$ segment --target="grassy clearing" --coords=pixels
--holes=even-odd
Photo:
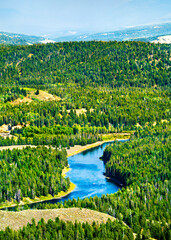
[[[103,213],[98,212],[93,210],[76,208],[63,208],[59,209],[38,210],[26,210],[18,212],[0,211],[0,230],[4,230],[7,226],[16,230],[26,225],[32,221],[33,217],[37,223],[43,217],[46,222],[50,219],[55,220],[56,217],[60,217],[59,218],[64,221],[69,221],[76,222],[74,221],[83,222],[87,222],[91,224],[94,221],[101,223],[104,222],[105,224],[108,218],[109,218],[114,221],[116,219],[115,218]]]
[[[26,97],[20,98],[17,99],[12,102],[11,103],[11,104],[16,105],[23,103],[29,103],[33,101],[57,101],[61,100],[61,98],[56,96],[53,96],[53,95],[41,90],[39,90],[39,94],[38,95],[34,94],[36,93],[36,89],[32,88],[24,88],[28,93]]]
[[[131,133],[111,133],[109,134],[104,134],[102,135],[102,139],[103,141],[112,140],[118,140],[125,139],[123,140],[128,139],[129,139],[131,135]]]
[[[84,114],[88,111],[84,108],[80,108],[82,109],[75,109],[77,115],[79,116],[80,114]],[[90,112],[93,112],[94,110],[95,109],[90,109]],[[70,110],[67,110],[68,113],[70,113]]]

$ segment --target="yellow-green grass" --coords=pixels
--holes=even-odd
[[[79,115],[87,112],[88,111],[84,108],[80,108],[82,109],[75,109],[77,115],[79,116]],[[94,110],[95,109],[90,109],[90,112],[93,112]],[[68,113],[70,113],[70,110],[67,110]]]
[[[58,218],[64,221],[71,221],[74,223],[75,221],[82,222],[87,222],[92,225],[93,221],[95,221],[99,223],[105,222],[110,218],[114,222],[115,218],[104,213],[103,213],[96,211],[83,208],[82,209],[78,208],[62,208],[58,209],[54,209],[36,210],[26,210],[18,212],[2,211],[0,211],[0,230],[5,230],[5,228],[9,226],[9,227],[14,229],[16,230],[23,227],[27,225],[27,223],[31,223],[33,218],[35,219],[36,223],[42,219],[43,217],[46,223],[49,219],[54,220],[57,216]]]
[[[131,135],[131,133],[126,132],[124,133],[116,133],[104,134],[102,135],[102,139],[103,141],[110,140],[116,140],[125,139],[123,140],[128,139],[129,139]]]
[[[24,88],[27,92],[27,96],[25,97],[19,98],[11,102],[11,104],[16,105],[23,103],[29,102],[27,103],[29,103],[33,101],[33,100],[42,101],[55,101],[53,100],[57,101],[61,100],[61,98],[48,93],[45,91],[39,90],[39,94],[37,95],[35,94],[37,90],[33,88]]]

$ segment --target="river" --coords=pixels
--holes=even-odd
[[[112,144],[112,142],[108,142],[101,145],[84,151],[68,158],[68,162],[71,170],[66,173],[66,177],[69,177],[71,182],[76,185],[75,189],[68,195],[59,199],[54,199],[45,201],[38,203],[29,204],[30,208],[35,207],[42,203],[55,203],[75,198],[76,200],[78,197],[81,199],[88,197],[99,196],[99,197],[105,194],[109,194],[117,192],[120,187],[112,181],[106,178],[104,174],[105,172],[105,167],[104,162],[99,159],[103,154],[103,152],[106,146]],[[9,207],[9,209],[13,210],[13,207]],[[126,141],[125,139],[120,141]]]
[[[99,159],[103,154],[104,149],[107,145],[112,144],[112,142],[108,142],[99,146],[86,150],[85,151],[75,155],[68,158],[68,162],[71,170],[70,171],[66,173],[66,177],[69,177],[71,182],[73,182],[76,186],[74,190],[71,193],[64,197],[60,199],[54,199],[42,202],[45,203],[55,203],[66,200],[75,198],[76,200],[78,197],[81,199],[88,197],[99,196],[99,197],[103,195],[104,194],[109,194],[117,192],[120,187],[117,184],[110,180],[106,178],[104,174],[105,172],[105,166],[103,162]],[[121,140],[124,141],[126,140]]]

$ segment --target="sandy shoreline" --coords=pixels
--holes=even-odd
[[[108,142],[120,141],[125,140],[129,140],[127,139],[115,139],[111,140],[100,141],[90,144],[88,144],[84,146],[78,145],[74,145],[76,146],[69,148],[71,149],[67,149],[67,157],[69,157],[77,154],[87,150],[101,145]]]
[[[78,145],[73,146],[75,147],[70,147],[70,149],[66,149],[67,153],[67,157],[69,157],[77,154],[92,148],[102,145],[104,143],[118,141],[127,140],[129,139],[115,139],[111,140],[100,141],[90,144],[88,144],[84,146]],[[10,149],[10,150],[17,149],[22,149],[28,147],[38,147],[34,145],[13,145],[11,146],[0,146],[0,151]],[[49,147],[48,145],[47,147]]]

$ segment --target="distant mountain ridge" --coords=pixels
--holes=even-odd
[[[0,32],[0,44],[11,45],[31,45],[37,43],[42,43],[53,42],[55,41],[45,39],[44,37],[38,36],[33,36],[21,34],[11,33],[4,32]]]
[[[118,30],[109,32],[105,32],[90,34],[77,34],[64,37],[54,38],[53,40],[57,42],[70,41],[90,41],[94,40],[101,41],[115,41],[113,40],[120,41],[133,40],[137,41],[138,40],[147,42],[157,40],[158,37],[167,35],[171,35],[171,22],[167,23],[155,25],[150,25],[142,26],[127,28],[122,30]]]
[[[78,33],[73,31],[68,31],[68,35],[70,32],[73,34],[69,35],[68,36],[65,32],[63,36],[57,37],[56,38],[54,33],[50,35],[49,33],[48,38],[48,39],[44,37],[40,36],[32,36],[21,34],[17,34],[4,32],[0,32],[0,44],[23,45],[29,45],[37,43],[63,42],[82,41],[91,41],[95,40],[96,41],[128,41],[126,40],[133,41],[156,42],[154,43],[160,42],[160,37],[171,35],[171,22],[168,23],[142,26],[126,28],[122,30],[110,31],[111,32],[89,33]],[[165,43],[171,43],[171,38],[170,41],[166,41]]]

